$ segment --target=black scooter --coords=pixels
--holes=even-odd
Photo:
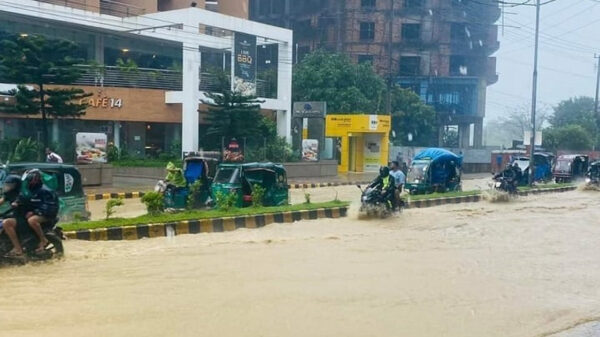
[[[60,227],[56,226],[58,218],[53,221],[42,224],[42,229],[48,242],[48,244],[42,253],[35,253],[39,243],[39,239],[32,230],[28,228],[24,233],[19,233],[20,242],[24,252],[24,258],[4,257],[4,255],[11,251],[13,246],[9,238],[3,229],[0,230],[0,264],[7,264],[24,263],[28,261],[35,261],[48,260],[54,258],[59,258],[63,256],[64,250],[62,241],[64,236]],[[15,209],[11,209],[0,215],[1,219],[13,217]]]

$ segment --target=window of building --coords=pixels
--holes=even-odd
[[[360,39],[363,40],[373,40],[375,36],[375,23],[373,22],[361,22],[360,25]]]
[[[413,41],[418,40],[420,39],[421,29],[421,25],[419,24],[402,24],[402,39],[405,41]]]
[[[259,0],[258,3],[259,11],[259,15],[264,16],[264,15],[268,15],[270,12],[270,0]]]
[[[466,61],[466,57],[458,55],[454,55],[450,56],[450,75],[453,76],[465,76],[469,74],[469,70]]]
[[[421,74],[421,69],[420,71],[421,63],[421,58],[418,56],[404,56],[400,58],[399,71],[399,76],[417,76]]]
[[[467,38],[467,28],[465,24],[461,23],[452,23],[451,26],[451,41],[456,42],[462,42],[466,40]]]
[[[373,55],[358,55],[358,62],[359,64],[368,63],[372,65],[373,63]]]
[[[271,10],[272,14],[280,14],[284,13],[284,1],[276,0],[272,2],[272,6]]]
[[[407,8],[421,8],[423,5],[423,0],[404,0],[404,7]]]
[[[361,8],[372,8],[376,7],[376,0],[361,0]]]

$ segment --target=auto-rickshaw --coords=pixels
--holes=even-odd
[[[252,192],[255,185],[265,188],[264,198],[262,202],[264,206],[272,206],[287,205],[289,201],[289,190],[287,182],[286,170],[283,165],[271,163],[248,163],[244,164],[238,163],[224,163],[219,165],[211,189],[213,200],[218,193],[237,193],[236,207],[246,207],[252,205]]]
[[[565,182],[567,183],[575,179],[582,178],[584,177],[589,165],[589,158],[587,155],[577,154],[570,155],[559,155],[553,167],[553,177],[557,183]]]
[[[438,148],[430,148],[421,152],[414,157],[408,171],[405,188],[412,194],[454,191],[461,191],[461,173],[462,157],[444,149]]]
[[[87,199],[83,190],[81,176],[79,172],[75,166],[71,165],[52,163],[14,163],[0,166],[0,186],[9,174],[21,175],[26,171],[32,169],[38,169],[42,171],[44,183],[47,187],[55,191],[58,195],[60,204],[59,217],[61,222],[66,222],[74,220],[84,220],[89,218],[90,214],[88,210]]]
[[[552,178],[552,167],[554,159],[554,155],[549,153],[543,152],[535,152],[534,155],[535,170],[534,173],[535,174],[534,181],[550,181]],[[522,178],[519,184],[521,186],[528,185],[529,179],[529,164],[530,158],[525,156],[514,157],[512,163],[517,163],[522,172]]]
[[[185,186],[171,186],[164,182],[159,182],[158,186],[165,185],[161,188],[157,188],[164,191],[165,207],[179,209],[186,208],[188,201],[188,196],[190,192],[190,186],[199,180],[202,182],[201,189],[198,198],[194,202],[195,206],[200,206],[206,203],[210,195],[210,186],[219,162],[217,158],[202,155],[194,153],[187,154],[183,161],[183,176],[185,180]]]
[[[596,161],[591,163],[586,173],[586,184],[589,185],[596,185],[596,186],[600,185],[600,161]]]

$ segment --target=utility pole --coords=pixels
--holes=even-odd
[[[599,102],[600,82],[600,55],[594,55],[594,57],[598,59],[597,70],[597,78],[595,96],[595,101],[594,110],[596,118],[600,117],[599,116]]]
[[[386,113],[391,116],[392,110],[391,106],[392,74],[392,69],[393,47],[393,29],[394,7],[394,0],[390,0],[390,9],[388,17],[388,61],[387,68],[388,72],[387,81],[386,109]]]
[[[529,185],[533,185],[535,174],[534,160],[535,146],[536,122],[537,89],[538,75],[538,54],[539,36],[540,14],[540,0],[536,0],[536,23],[535,36],[534,59],[533,81],[532,94],[532,102],[531,121],[532,125],[531,134],[530,146],[531,148],[530,152],[529,173]]]

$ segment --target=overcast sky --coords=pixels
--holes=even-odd
[[[596,77],[596,60],[593,53],[600,54],[600,0],[557,0],[542,7],[541,20],[539,61],[538,104],[551,106],[562,100],[570,97],[584,95],[594,97]],[[499,81],[495,84],[488,87],[487,100],[486,121],[497,118],[509,110],[524,104],[530,105],[531,99],[535,18],[535,7],[522,6],[511,8],[505,7],[504,26],[502,30],[502,18],[499,22],[499,30],[500,50],[496,52]]]

